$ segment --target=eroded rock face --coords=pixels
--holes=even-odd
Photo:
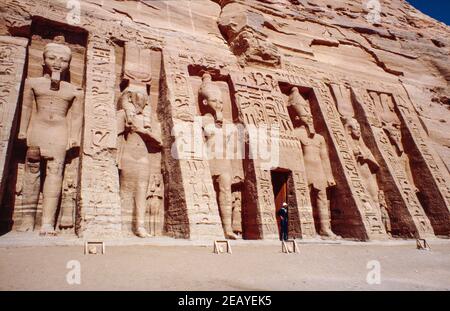
[[[1,232],[40,230],[44,233],[99,237],[136,235],[143,237],[166,235],[179,238],[229,238],[266,239],[280,236],[278,212],[284,202],[288,203],[289,237],[347,238],[365,240],[398,237],[450,236],[450,145],[449,82],[450,28],[413,9],[406,1],[253,0],[143,1],[85,1],[0,0],[0,174]],[[48,126],[35,126],[45,114]],[[55,116],[63,123],[53,127]]]

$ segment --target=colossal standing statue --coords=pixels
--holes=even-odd
[[[381,94],[371,92],[369,93],[377,108],[384,132],[385,132],[394,150],[399,161],[404,168],[409,182],[415,192],[419,191],[415,185],[411,167],[410,164],[410,160],[408,155],[404,148],[403,142],[402,123],[398,117],[392,97],[390,95],[381,93]]]
[[[379,171],[379,165],[371,152],[364,142],[361,136],[361,129],[357,120],[351,116],[343,117],[343,122],[350,139],[349,141],[354,155],[358,164],[359,173],[370,196],[376,207],[380,209],[381,213],[382,221],[388,233],[390,233],[391,224],[386,207],[387,206],[383,194],[378,185],[377,178],[377,174]]]
[[[310,191],[312,201],[316,203],[320,226],[319,231],[320,235],[327,237],[334,238],[338,237],[332,232],[331,225],[330,203],[327,197],[326,189],[336,185],[331,169],[326,142],[323,136],[315,132],[312,115],[310,109],[309,104],[301,95],[297,87],[294,87],[291,91],[289,98],[288,105],[294,109],[302,125],[295,129],[295,133],[301,142],[306,172],[307,179]]]
[[[208,155],[210,169],[213,181],[218,187],[218,197],[219,209],[223,226],[225,237],[229,239],[236,239],[237,237],[233,231],[232,224],[232,165],[231,160],[224,157],[217,156],[225,150],[224,145],[216,145],[216,141],[221,142],[226,142],[227,138],[225,134],[224,125],[228,123],[223,119],[223,102],[220,88],[213,83],[211,75],[205,73],[202,78],[202,83],[199,90],[199,98],[204,112],[202,118],[202,124]],[[218,138],[217,135],[224,135]]]
[[[41,167],[45,167],[45,179],[43,185],[42,222],[40,235],[56,235],[55,224],[56,214],[62,190],[62,185],[66,153],[69,149],[80,146],[80,141],[82,121],[82,90],[65,80],[69,71],[72,54],[70,48],[62,44],[56,43],[50,43],[45,46],[43,56],[44,60],[42,77],[34,78],[28,78],[25,82],[22,111],[18,139],[26,141],[27,148],[23,189],[23,205],[33,212],[24,215],[20,231],[28,231],[34,229],[37,206],[39,198],[41,171]]]
[[[145,227],[145,217],[147,205],[147,195],[150,184],[151,170],[151,153],[159,152],[161,147],[160,132],[158,126],[152,126],[150,109],[148,104],[149,98],[145,85],[130,84],[122,93],[119,99],[119,110],[117,114],[119,142],[118,162],[120,173],[120,183],[121,199],[130,196],[133,203],[133,209],[135,218],[134,227],[134,231],[137,236],[144,238],[150,236]]]

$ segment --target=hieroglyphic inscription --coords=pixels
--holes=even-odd
[[[0,36],[0,203],[2,198],[6,180],[6,174],[8,170],[7,163],[9,163],[8,154],[11,133],[13,128],[15,114],[18,107],[19,92],[23,74],[26,55],[26,47],[28,40],[19,38]]]
[[[270,172],[270,168],[262,165],[263,161],[256,156],[258,152],[257,148],[261,148],[261,143],[266,143],[272,149],[274,144],[278,144],[277,159],[275,167],[281,167],[285,166],[294,169],[298,175],[294,177],[295,194],[297,199],[297,207],[300,218],[300,224],[303,237],[310,237],[315,235],[312,211],[307,183],[299,176],[305,176],[303,160],[300,143],[294,134],[294,129],[285,102],[277,81],[271,74],[256,71],[245,74],[233,74],[232,76],[240,118],[240,120],[247,128],[252,129],[266,127],[268,132],[265,142],[258,139],[256,144],[249,143],[249,151],[254,159],[254,165],[251,169],[255,171],[257,189],[258,193],[258,207],[264,236],[272,235],[277,232],[274,201]],[[272,137],[271,129],[276,129],[280,132],[278,137]],[[292,159],[291,154],[297,155],[295,162],[287,159]]]
[[[180,166],[183,186],[185,190],[185,202],[188,216],[190,237],[205,236],[223,236],[218,208],[214,189],[207,159],[203,157],[203,153],[197,150],[205,150],[201,127],[193,122],[196,115],[195,102],[188,71],[189,59],[187,55],[181,55],[167,51],[164,58],[164,70],[166,78],[168,97],[171,107],[170,113],[173,122],[172,135],[175,139],[172,149],[172,154],[167,156],[175,156]]]
[[[400,95],[396,95],[395,100],[400,113],[405,122],[405,125],[411,133],[411,135],[416,145],[424,159],[435,182],[443,199],[442,205],[443,203],[450,211],[450,191],[448,174],[443,175],[445,171],[440,169],[435,158],[436,156],[428,145],[425,138],[425,134],[422,127],[420,126],[420,122],[416,114],[412,112],[413,107],[409,102]]]
[[[379,238],[385,235],[384,227],[381,222],[381,216],[380,212],[374,205],[365,188],[358,170],[356,162],[352,152],[350,150],[344,129],[338,112],[333,102],[327,85],[323,83],[311,81],[321,109],[325,118],[326,124],[330,127],[331,138],[338,153],[338,155],[343,165],[345,175],[355,199],[356,206],[362,218],[366,231],[369,238]]]
[[[314,225],[314,221],[312,217],[313,212],[308,191],[308,185],[304,171],[293,171],[293,179],[295,187],[295,191],[300,220],[301,229],[301,233],[303,238],[308,237],[313,237],[317,234]]]
[[[365,112],[379,149],[388,167],[388,169],[398,188],[405,208],[409,211],[410,219],[400,221],[408,223],[412,220],[414,224],[414,228],[409,228],[410,232],[414,234],[417,230],[417,234],[422,237],[432,234],[433,230],[415,194],[415,186],[412,184],[407,175],[405,166],[410,164],[400,159],[385,132],[381,127],[382,123],[376,112],[377,108],[373,98],[379,95],[374,93],[370,97],[369,92],[354,88],[353,89],[356,101]],[[405,159],[406,154],[403,154],[402,158]]]
[[[114,48],[104,41],[106,36],[100,35],[95,35],[90,40],[87,51],[87,78],[85,108],[85,121],[83,149],[83,154],[81,160],[81,198],[80,207],[81,223],[77,224],[78,232],[84,235],[108,235],[121,234],[121,217],[118,173],[116,165],[116,114],[114,93],[115,83],[115,55]]]

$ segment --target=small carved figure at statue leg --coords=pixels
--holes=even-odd
[[[25,232],[34,230],[37,207],[39,198],[40,188],[40,181],[41,173],[40,168],[41,164],[41,160],[39,148],[29,147],[26,154],[24,180],[27,181],[23,183],[22,194],[22,204],[24,212],[23,213],[22,223],[18,229],[19,232]]]
[[[26,142],[28,148],[23,185],[23,201],[31,210],[35,210],[38,201],[39,191],[39,183],[41,164],[46,161],[46,176],[43,183],[42,222],[40,235],[55,235],[55,220],[62,189],[66,152],[75,147],[79,147],[82,122],[82,105],[81,101],[82,95],[81,89],[63,79],[67,75],[72,55],[70,48],[62,44],[56,43],[50,43],[45,46],[43,56],[44,60],[42,77],[28,78],[25,82],[21,118],[18,139]],[[34,216],[31,212],[24,220],[21,230],[32,230],[34,222]]]

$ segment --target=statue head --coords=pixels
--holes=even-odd
[[[199,95],[201,96],[202,104],[210,110],[214,116],[216,121],[221,122],[223,121],[223,103],[222,96],[220,88],[213,83],[211,75],[207,73],[205,73],[202,78],[202,84]]]
[[[56,43],[48,43],[45,47],[43,52],[44,64],[44,71],[51,74],[56,73],[62,73],[66,72],[69,68],[72,55],[70,48],[62,44]]]
[[[360,139],[361,135],[361,130],[360,126],[358,122],[355,118],[351,117],[348,117],[343,120],[345,120],[344,123],[350,135],[355,139]]]
[[[306,126],[311,133],[315,133],[313,118],[310,108],[309,104],[303,97],[300,93],[298,87],[293,87],[289,97],[288,106],[292,106],[295,110],[297,114],[296,118],[300,120],[302,124]]]
[[[147,90],[145,85],[130,84],[123,92],[120,99],[120,103],[123,109],[127,111],[127,110],[132,109],[137,112],[142,112],[148,103],[149,97],[147,93]]]
[[[384,131],[385,131],[391,143],[396,149],[398,153],[402,154],[404,151],[402,143],[401,125],[397,123],[386,122],[382,122]]]

